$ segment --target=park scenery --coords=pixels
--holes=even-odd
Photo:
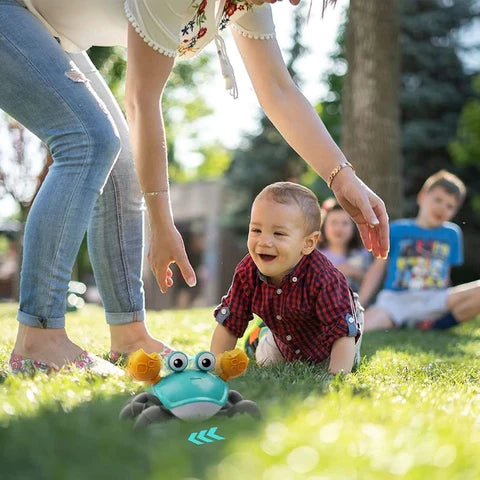
[[[403,328],[370,330],[363,335],[359,365],[349,374],[329,375],[326,365],[295,362],[260,367],[252,358],[244,374],[228,380],[228,386],[256,405],[261,416],[244,413],[187,421],[174,418],[135,429],[133,420],[120,417],[120,412],[132,398],[148,387],[130,376],[99,375],[72,367],[51,374],[13,375],[8,362],[16,338],[24,227],[31,206],[54,161],[49,151],[22,124],[0,111],[0,440],[0,479],[43,479],[302,480],[477,480],[480,476],[480,314],[445,330],[409,324]],[[480,7],[477,0],[339,0],[322,13],[321,2],[303,2],[296,8],[284,1],[272,6],[278,40],[290,72],[361,179],[384,200],[391,221],[418,215],[418,193],[427,178],[444,169],[465,183],[466,197],[451,220],[459,227],[463,257],[447,274],[451,287],[480,281]],[[196,288],[187,287],[173,264],[174,286],[162,295],[145,257],[144,283],[148,328],[155,337],[192,357],[207,350],[217,323],[212,313],[230,287],[235,267],[245,255],[251,202],[268,183],[288,181],[308,186],[329,213],[333,192],[282,138],[256,101],[227,28],[226,44],[240,87],[237,101],[226,94],[213,48],[192,59],[177,62],[162,97],[167,142],[172,211],[198,279]],[[85,239],[80,248],[67,294],[66,328],[72,340],[101,358],[108,359],[109,334]],[[126,54],[121,47],[93,47],[87,52],[124,109]],[[348,268],[339,260],[338,269],[355,280],[351,287],[362,293],[362,280],[375,262],[357,241],[354,261]],[[436,259],[416,242],[415,267],[430,268]],[[250,333],[262,320],[256,316],[237,346],[242,348]],[[368,299],[367,308],[375,302],[374,292]]]

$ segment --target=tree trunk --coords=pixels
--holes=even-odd
[[[396,0],[351,0],[350,4],[346,40],[346,56],[348,64],[348,70],[345,80],[342,109],[342,148],[347,158],[353,163],[358,174],[385,202],[391,219],[402,215],[401,202],[402,193],[401,184],[401,166],[399,100],[400,73],[399,14]]]

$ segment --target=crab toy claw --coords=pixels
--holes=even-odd
[[[162,362],[159,355],[156,353],[147,354],[143,349],[139,349],[130,355],[128,361],[127,370],[132,377],[136,380],[147,382],[153,385],[159,382],[161,378],[159,374]]]
[[[235,348],[234,350],[226,351],[219,355],[216,365],[216,371],[219,377],[226,381],[231,378],[239,376],[243,374],[247,368],[249,360],[245,352],[239,348]]]

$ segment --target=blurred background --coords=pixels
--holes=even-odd
[[[391,219],[416,215],[416,194],[427,177],[443,167],[457,175],[467,184],[468,198],[454,220],[463,229],[465,242],[465,264],[451,272],[454,284],[480,279],[480,122],[480,2],[475,0],[338,0],[336,7],[327,9],[322,19],[321,1],[314,1],[308,21],[308,4],[295,8],[285,1],[272,6],[279,43],[290,72],[362,179],[385,200]],[[161,294],[147,264],[144,275],[147,309],[180,308],[214,305],[228,289],[236,263],[245,255],[249,208],[255,195],[268,183],[285,180],[297,181],[313,189],[321,202],[331,195],[324,182],[290,149],[260,109],[249,80],[230,34],[225,32],[227,48],[239,85],[239,99],[233,100],[226,91],[213,44],[195,59],[177,64],[165,92],[164,107],[174,216],[199,279],[197,288],[189,289],[179,278],[166,295]],[[52,162],[48,150],[24,127],[0,111],[0,300],[17,300],[23,229],[30,205]],[[123,107],[126,53],[122,48],[93,48],[88,52]],[[69,309],[80,308],[84,301],[100,303],[84,241],[76,263],[69,292]]]

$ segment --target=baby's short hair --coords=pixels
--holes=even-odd
[[[422,187],[422,191],[428,192],[437,187],[442,187],[448,194],[456,196],[459,206],[463,203],[466,195],[466,189],[465,185],[460,178],[444,169],[443,169],[428,177],[427,179]]]
[[[290,204],[294,203],[298,205],[302,211],[306,226],[306,234],[308,235],[313,232],[320,230],[321,220],[321,210],[316,195],[309,189],[299,184],[290,182],[276,182],[265,187],[257,196],[255,200],[261,198],[267,198],[281,204]]]

